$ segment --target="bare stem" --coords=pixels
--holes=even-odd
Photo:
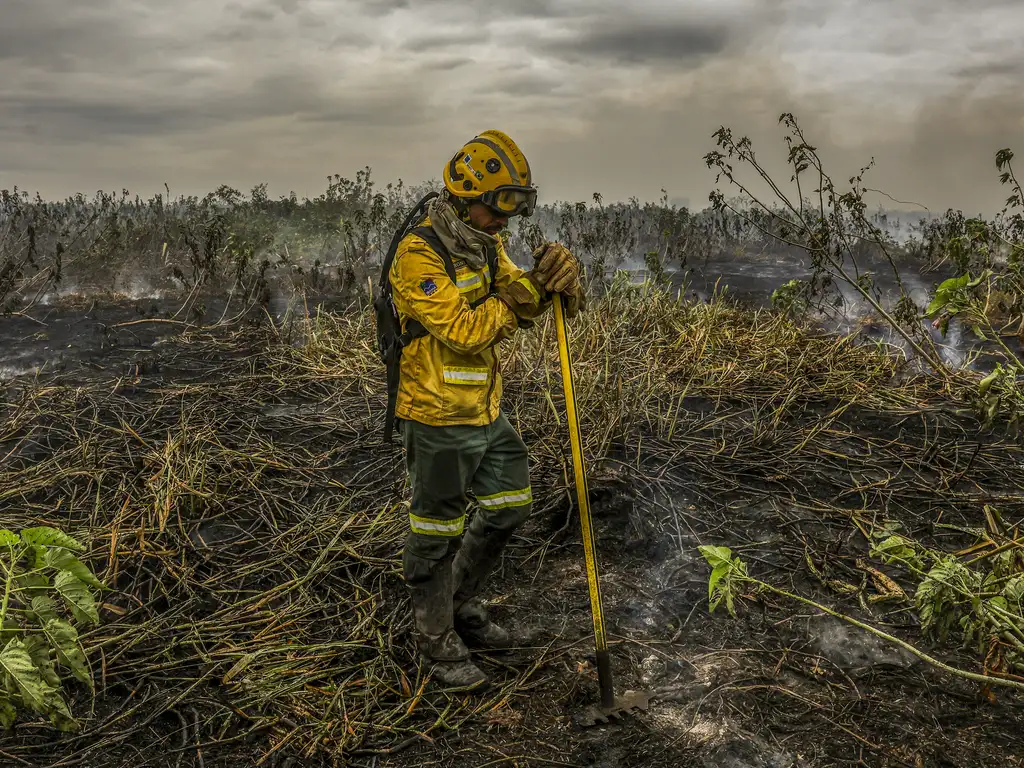
[[[829,608],[817,602],[751,577],[747,577],[743,579],[779,595],[792,599],[818,609],[832,616],[865,630],[882,639],[901,647],[922,660],[948,673],[961,678],[990,685],[999,685],[1024,691],[1024,683],[1011,680],[974,673],[951,666],[927,654],[910,644],[877,628]]]

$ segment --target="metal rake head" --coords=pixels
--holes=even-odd
[[[647,692],[637,691],[627,691],[621,696],[616,696],[613,705],[609,707],[603,707],[599,705],[590,705],[577,716],[577,722],[584,727],[608,723],[613,719],[621,719],[623,715],[641,710],[647,710],[652,694]]]

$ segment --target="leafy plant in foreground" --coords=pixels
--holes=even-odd
[[[906,650],[926,662],[955,676],[989,685],[999,685],[1024,690],[1024,683],[1015,680],[989,676],[971,672],[953,667],[925,653],[909,643],[866,623],[839,612],[813,600],[780,588],[750,576],[742,559],[733,556],[730,548],[718,546],[700,546],[699,551],[713,568],[709,583],[709,608],[712,612],[724,601],[731,615],[735,616],[735,601],[743,589],[759,592],[766,591],[800,602],[853,625]]]
[[[924,635],[943,641],[957,635],[965,647],[973,646],[977,653],[984,655],[986,668],[997,673],[1024,670],[1024,560],[1018,542],[999,531],[998,515],[992,507],[986,507],[986,517],[992,530],[979,529],[972,532],[981,542],[970,548],[962,556],[932,549],[900,533],[891,527],[876,535],[870,554],[889,565],[899,566],[919,583],[913,598]],[[979,547],[988,548],[988,552],[978,554]]]
[[[73,553],[83,550],[83,545],[58,529],[43,526],[23,529],[20,534],[0,528],[0,576],[3,580],[3,592],[0,604],[0,726],[12,728],[20,709],[30,710],[50,717],[52,723],[61,730],[75,730],[77,726],[64,697],[58,667],[68,670],[78,680],[93,689],[92,676],[75,627],[66,617],[68,612],[78,624],[98,624],[99,617],[91,588],[101,589],[105,587]]]

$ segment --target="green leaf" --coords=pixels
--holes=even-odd
[[[49,620],[44,628],[44,632],[51,645],[56,651],[60,662],[71,671],[77,679],[92,688],[93,682],[88,666],[86,656],[81,646],[76,629],[63,619],[56,618]]]
[[[946,280],[937,287],[934,298],[929,304],[924,313],[925,317],[931,318],[939,311],[946,308],[949,303],[954,299],[957,292],[966,288],[971,280],[969,273],[962,276]]]
[[[895,562],[905,563],[917,568],[922,568],[923,564],[915,549],[911,540],[899,534],[894,534],[875,544],[869,551],[870,556],[881,559],[888,564]]]
[[[727,547],[722,547],[706,545],[702,545],[697,548],[713,568],[721,564],[723,562],[730,563],[732,555],[731,550]]]
[[[59,691],[54,691],[51,697],[50,703],[51,707],[50,714],[50,719],[55,728],[62,732],[76,732],[79,728],[79,724],[72,715]]]
[[[15,683],[26,706],[45,715],[48,711],[47,703],[52,689],[46,682],[25,645],[21,640],[13,639],[0,652],[0,667]]]
[[[99,623],[99,617],[93,596],[89,590],[88,586],[71,573],[65,571],[58,574],[54,583],[54,588],[65,600],[77,620],[85,622]]]
[[[36,569],[42,569],[45,565],[45,556],[49,548],[42,545],[32,545],[28,548],[32,558],[31,568]]]
[[[989,278],[993,273],[991,269],[985,269],[978,277],[968,281],[966,285],[967,288],[972,288],[976,287]]]
[[[714,612],[720,604],[724,596],[724,592],[719,591],[717,595],[713,596],[709,601],[709,612],[714,614]]]
[[[47,550],[45,557],[45,564],[50,567],[70,573],[83,582],[95,588],[101,589],[105,586],[94,576],[90,569],[69,551],[62,548],[53,548]]]
[[[709,598],[713,596],[716,587],[722,578],[726,576],[731,570],[732,567],[730,562],[726,562],[718,564],[713,570],[709,580]],[[723,587],[728,588],[727,584]]]
[[[1000,378],[1003,375],[1002,366],[997,363],[996,368],[979,382],[978,388],[979,394],[984,395],[994,382]]]
[[[0,546],[8,547],[20,545],[22,539],[15,533],[6,529],[0,529]]]
[[[47,591],[50,587],[50,579],[44,574],[36,572],[28,572],[19,574],[15,577],[14,582],[15,588],[25,592],[29,595],[38,595]]]
[[[60,687],[60,679],[55,670],[50,657],[50,649],[45,639],[38,635],[29,635],[24,638],[25,647],[44,680],[50,686],[56,688]]]
[[[4,618],[3,622],[0,626],[0,637],[6,638],[11,635],[18,635],[21,628],[22,630],[21,623],[15,615],[10,611]]]
[[[948,295],[941,295],[937,293],[934,299],[928,305],[923,314],[927,319],[933,319],[935,314],[944,309],[951,299]]]
[[[41,595],[33,598],[31,604],[34,616],[41,626],[45,626],[46,622],[58,616],[56,603],[51,597]]]
[[[45,526],[40,526],[21,530],[21,536],[24,542],[28,544],[43,546],[55,546],[77,551],[84,551],[84,545],[56,528]]]
[[[6,730],[12,729],[16,721],[17,715],[17,711],[7,695],[1,688],[0,691],[0,726]]]
[[[1008,599],[1014,601],[1021,601],[1024,596],[1024,576],[1016,576],[1007,581],[1003,588],[1002,593]]]

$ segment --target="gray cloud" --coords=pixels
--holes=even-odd
[[[441,30],[413,36],[403,43],[403,49],[410,53],[428,52],[453,48],[467,48],[469,43],[464,32],[452,32]],[[488,35],[485,42],[490,40]]]
[[[131,135],[147,134],[178,130],[192,125],[197,116],[157,104],[135,106],[114,101],[97,100],[86,103],[73,103],[63,99],[45,96],[15,98],[0,97],[0,109],[31,127],[34,136],[41,139],[79,141],[86,136],[98,134],[110,139]],[[209,125],[209,120],[201,117],[203,124]]]
[[[900,199],[920,200],[931,207],[992,208],[1003,199],[991,162],[995,151],[1024,137],[1019,83],[1024,79],[1024,10],[1016,0],[774,0],[679,0],[670,4],[656,0],[540,0],[490,5],[451,0],[140,0],[3,0],[0,52],[0,187],[21,186],[53,197],[101,187],[151,193],[167,181],[175,192],[201,193],[223,182],[246,188],[265,180],[273,191],[318,195],[328,172],[349,175],[369,164],[381,180],[435,178],[452,150],[480,129],[499,127],[513,135],[530,157],[545,199],[586,199],[595,190],[612,199],[659,197],[661,189],[696,202],[706,200],[713,180],[701,159],[714,145],[710,134],[722,123],[753,137],[772,169],[785,172],[778,113],[794,110],[840,180],[875,156],[874,184]]]
[[[575,62],[591,60],[595,57],[605,58],[620,64],[637,64],[663,61],[681,63],[724,51],[732,36],[729,24],[677,21],[666,23],[651,19],[636,21],[626,19],[587,26],[568,41],[562,41],[548,45],[546,50],[555,55],[565,55]]]
[[[417,7],[426,9],[428,14],[436,14],[440,11],[457,15],[463,18],[471,17],[477,20],[516,18],[545,19],[564,18],[577,15],[588,6],[585,0],[520,0],[510,3],[484,4],[472,4],[459,0],[363,0],[357,3],[363,13],[377,17]],[[598,6],[608,3],[597,2]]]
[[[124,18],[110,12],[109,4],[103,0],[97,0],[88,12],[82,12],[77,4],[73,6],[59,0],[5,0],[0,28],[0,62],[4,62],[6,68],[27,67],[44,71],[65,72],[72,68],[77,59],[115,50],[124,50],[124,42],[134,32]]]
[[[275,17],[278,11],[283,9],[268,6],[266,7],[239,7],[238,12],[239,18],[244,21],[250,21],[258,23],[272,21]],[[284,12],[294,12],[294,10]]]

